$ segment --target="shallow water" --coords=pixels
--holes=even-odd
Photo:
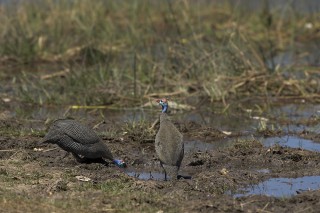
[[[165,175],[164,173],[154,172],[136,171],[127,171],[126,174],[132,177],[139,178],[137,179],[144,180],[153,180],[164,181],[165,179]],[[189,175],[183,175],[179,174],[178,177],[178,179],[191,179],[193,178]],[[167,180],[169,180],[172,178],[169,176],[167,176]]]
[[[260,121],[257,117],[269,119],[267,118],[271,117],[289,119],[289,120],[296,121],[303,120],[320,116],[320,105],[308,104],[287,104],[279,106],[262,106],[264,112],[262,115],[252,112],[246,112],[231,109],[226,113],[220,113],[221,109],[214,111],[213,109],[204,107],[201,109],[190,111],[175,111],[170,115],[173,121],[181,123],[195,122],[198,124],[224,131],[248,133],[255,131]],[[159,116],[159,111],[157,107],[150,108],[126,109],[71,109],[67,106],[52,107],[40,106],[33,106],[7,102],[10,113],[8,117],[19,119],[46,121],[48,118],[55,119],[68,116],[76,119],[97,120],[98,123],[102,120],[109,121],[113,123],[118,122],[128,122],[143,121],[152,122]],[[292,124],[281,128],[286,131],[297,131],[305,129],[305,126]],[[251,111],[257,108],[251,105],[244,108],[246,110]]]
[[[269,147],[277,144],[281,146],[284,146],[292,148],[299,148],[312,151],[320,152],[320,143],[317,143],[310,140],[304,139],[298,137],[292,136],[284,136],[280,137],[276,137],[264,138],[259,139],[263,144],[265,146]]]
[[[292,196],[304,191],[311,190],[315,190],[320,189],[320,176],[304,176],[306,177],[292,178],[272,178],[257,185],[252,186],[244,189],[240,189],[240,191],[244,191],[243,193],[239,193],[232,195],[235,197],[239,197],[253,195],[263,195],[279,197],[287,197]]]
[[[132,171],[128,171],[130,172],[126,172],[126,174],[132,177],[139,178],[137,179],[144,180],[163,180],[165,179],[165,175],[164,173],[154,172],[144,172]],[[170,179],[170,177],[167,177],[167,179]]]
[[[288,118],[291,120],[296,121],[302,119],[307,119],[313,116],[320,116],[320,105],[318,104],[283,104],[285,105],[277,106],[272,106],[267,110],[266,114],[270,114],[272,116],[279,118]]]

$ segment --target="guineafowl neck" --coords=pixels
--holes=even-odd
[[[165,122],[170,121],[169,118],[168,114],[166,113],[161,113],[160,116],[160,123],[161,123]]]
[[[104,149],[103,158],[104,158],[108,159],[112,161],[114,161],[114,158],[112,154],[107,147]]]

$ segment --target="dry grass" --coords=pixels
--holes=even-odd
[[[141,104],[142,100],[165,93],[183,99],[190,96],[196,96],[215,101],[222,101],[227,105],[230,98],[248,97],[261,98],[270,97],[301,98],[319,101],[319,82],[315,77],[317,68],[299,67],[299,72],[303,71],[306,75],[298,78],[292,73],[293,67],[284,74],[278,64],[268,65],[267,61],[272,59],[276,54],[297,42],[320,39],[318,17],[313,14],[301,15],[289,7],[284,13],[267,9],[254,13],[238,10],[227,3],[217,5],[213,3],[207,4],[190,1],[168,1],[161,3],[154,1],[138,0],[131,3],[113,1],[109,2],[98,0],[93,3],[89,0],[79,1],[62,1],[58,3],[48,0],[20,4],[16,6],[1,5],[0,19],[3,23],[0,27],[0,60],[5,69],[23,70],[15,75],[13,88],[19,100],[39,104],[118,105],[124,106]],[[314,24],[311,29],[304,27],[309,23]],[[38,65],[38,72],[34,72],[34,64]],[[24,66],[31,63],[31,67]]]

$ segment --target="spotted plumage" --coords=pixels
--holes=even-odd
[[[124,167],[125,165],[123,161],[115,159],[114,158],[111,152],[94,131],[75,120],[69,119],[59,119],[54,121],[47,134],[41,142],[56,144],[64,150],[73,154],[76,158],[78,160],[85,158],[90,159],[96,159],[101,158],[110,160],[120,167]]]
[[[178,173],[182,160],[184,156],[184,149],[183,136],[174,125],[171,121],[167,113],[168,107],[168,103],[167,99],[156,100],[162,107],[162,112],[160,115],[160,126],[159,130],[156,135],[155,142],[155,147],[156,153],[165,172],[165,179],[167,179],[167,173],[172,179],[176,179],[178,177]]]

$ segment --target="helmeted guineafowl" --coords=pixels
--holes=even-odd
[[[75,158],[79,161],[84,158],[89,159],[97,159],[101,158],[110,160],[114,163],[119,167],[125,167],[125,163],[121,160],[114,159],[112,154],[106,145],[102,141],[94,131],[86,126],[75,120],[71,119],[59,119],[54,121],[47,134],[42,141],[44,143],[49,143],[56,144],[64,150],[72,153]]]
[[[167,113],[168,107],[168,100],[164,98],[156,101],[162,106],[162,112],[160,115],[160,126],[159,130],[156,135],[155,142],[155,147],[156,153],[165,172],[165,180],[167,180],[167,174],[173,179],[177,179],[179,170],[182,160],[184,156],[184,149],[183,136],[170,120]]]

